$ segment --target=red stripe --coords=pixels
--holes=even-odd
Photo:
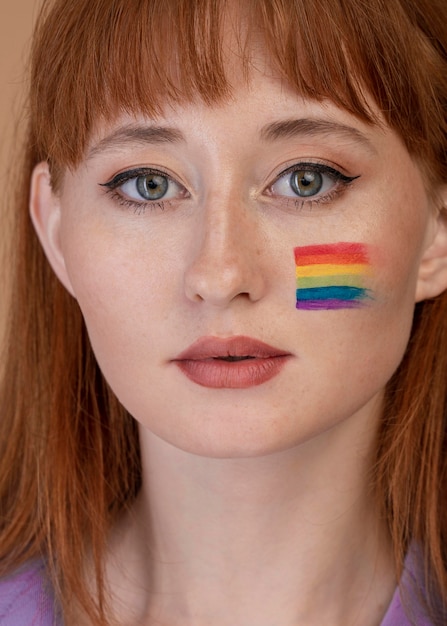
[[[366,247],[364,244],[350,243],[338,243],[334,244],[327,244],[298,247],[294,249],[296,265],[329,264],[368,263],[368,256],[366,252]]]
[[[363,254],[354,254],[350,255],[346,254],[328,254],[326,255],[313,255],[299,256],[296,260],[296,266],[302,266],[320,264],[341,264],[345,265],[350,264],[367,264],[367,257]]]

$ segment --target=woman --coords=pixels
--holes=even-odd
[[[46,4],[36,29],[32,57],[27,154],[17,193],[16,271],[2,407],[1,466],[3,623],[128,624],[337,625],[445,624],[446,571],[445,454],[447,231],[447,120],[447,8],[443,0],[307,0],[193,1],[56,0]]]

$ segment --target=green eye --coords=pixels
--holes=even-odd
[[[140,176],[136,178],[136,188],[138,192],[144,200],[154,201],[162,199],[168,190],[168,179],[163,176],[155,174],[151,174],[144,176]]]
[[[288,168],[279,175],[268,190],[268,195],[275,197],[291,198],[295,199],[299,198],[302,203],[306,201],[310,203],[321,202],[327,201],[340,193],[355,180],[358,176],[348,176],[342,173],[338,170],[322,163],[302,162],[294,165]]]
[[[313,196],[320,192],[323,186],[323,177],[321,173],[315,171],[303,170],[298,170],[292,174],[290,181],[290,185],[293,190],[298,196],[305,197]]]
[[[107,188],[111,192],[116,192],[119,197],[122,197],[123,201],[135,205],[140,210],[144,204],[161,206],[165,201],[171,201],[183,199],[189,197],[186,189],[172,177],[162,172],[149,168],[137,168],[119,173],[107,182],[99,185]]]

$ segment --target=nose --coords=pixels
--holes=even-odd
[[[236,298],[243,298],[254,302],[262,298],[265,288],[265,273],[260,265],[263,257],[262,240],[255,213],[233,198],[226,201],[222,199],[208,202],[209,207],[205,207],[201,213],[200,226],[194,237],[191,258],[184,275],[185,293],[188,299],[195,302],[203,302],[220,307],[224,307]]]

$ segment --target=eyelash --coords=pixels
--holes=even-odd
[[[122,206],[133,209],[136,214],[142,214],[148,209],[154,210],[158,208],[163,211],[169,205],[173,204],[173,200],[143,200],[139,201],[126,197],[123,193],[118,190],[127,182],[141,178],[151,176],[159,176],[164,178],[171,183],[180,187],[184,187],[172,177],[164,171],[153,168],[137,168],[122,172],[116,175],[110,180],[105,183],[100,183],[100,186],[106,188],[106,193],[110,195],[111,199],[118,202]]]
[[[322,163],[312,162],[300,162],[292,165],[285,170],[281,171],[270,186],[263,193],[268,197],[275,198],[275,202],[279,202],[287,207],[292,204],[295,209],[300,210],[306,207],[311,210],[314,205],[328,203],[339,197],[359,176],[347,176],[334,168]],[[164,210],[168,206],[173,204],[178,199],[143,200],[139,201],[125,196],[120,190],[126,182],[150,176],[159,176],[176,185],[184,189],[184,187],[163,170],[142,167],[121,172],[105,183],[100,183],[100,186],[106,188],[106,192],[111,198],[122,206],[132,209],[136,214],[142,214],[148,209],[152,210],[157,209]],[[309,173],[315,173],[329,178],[333,181],[334,185],[331,189],[321,195],[309,196],[275,196],[272,190],[281,179],[298,172]],[[190,196],[185,189],[185,198]]]
[[[336,169],[324,163],[312,162],[300,162],[292,165],[285,170],[281,171],[267,190],[267,195],[271,197],[275,197],[275,202],[278,201],[272,192],[273,187],[282,179],[297,172],[310,173],[315,173],[328,178],[335,184],[330,190],[320,195],[310,196],[300,196],[296,195],[295,197],[279,196],[279,202],[289,207],[291,203],[296,210],[301,210],[305,207],[310,211],[314,205],[329,203],[333,201],[341,195],[359,176],[348,176]]]

